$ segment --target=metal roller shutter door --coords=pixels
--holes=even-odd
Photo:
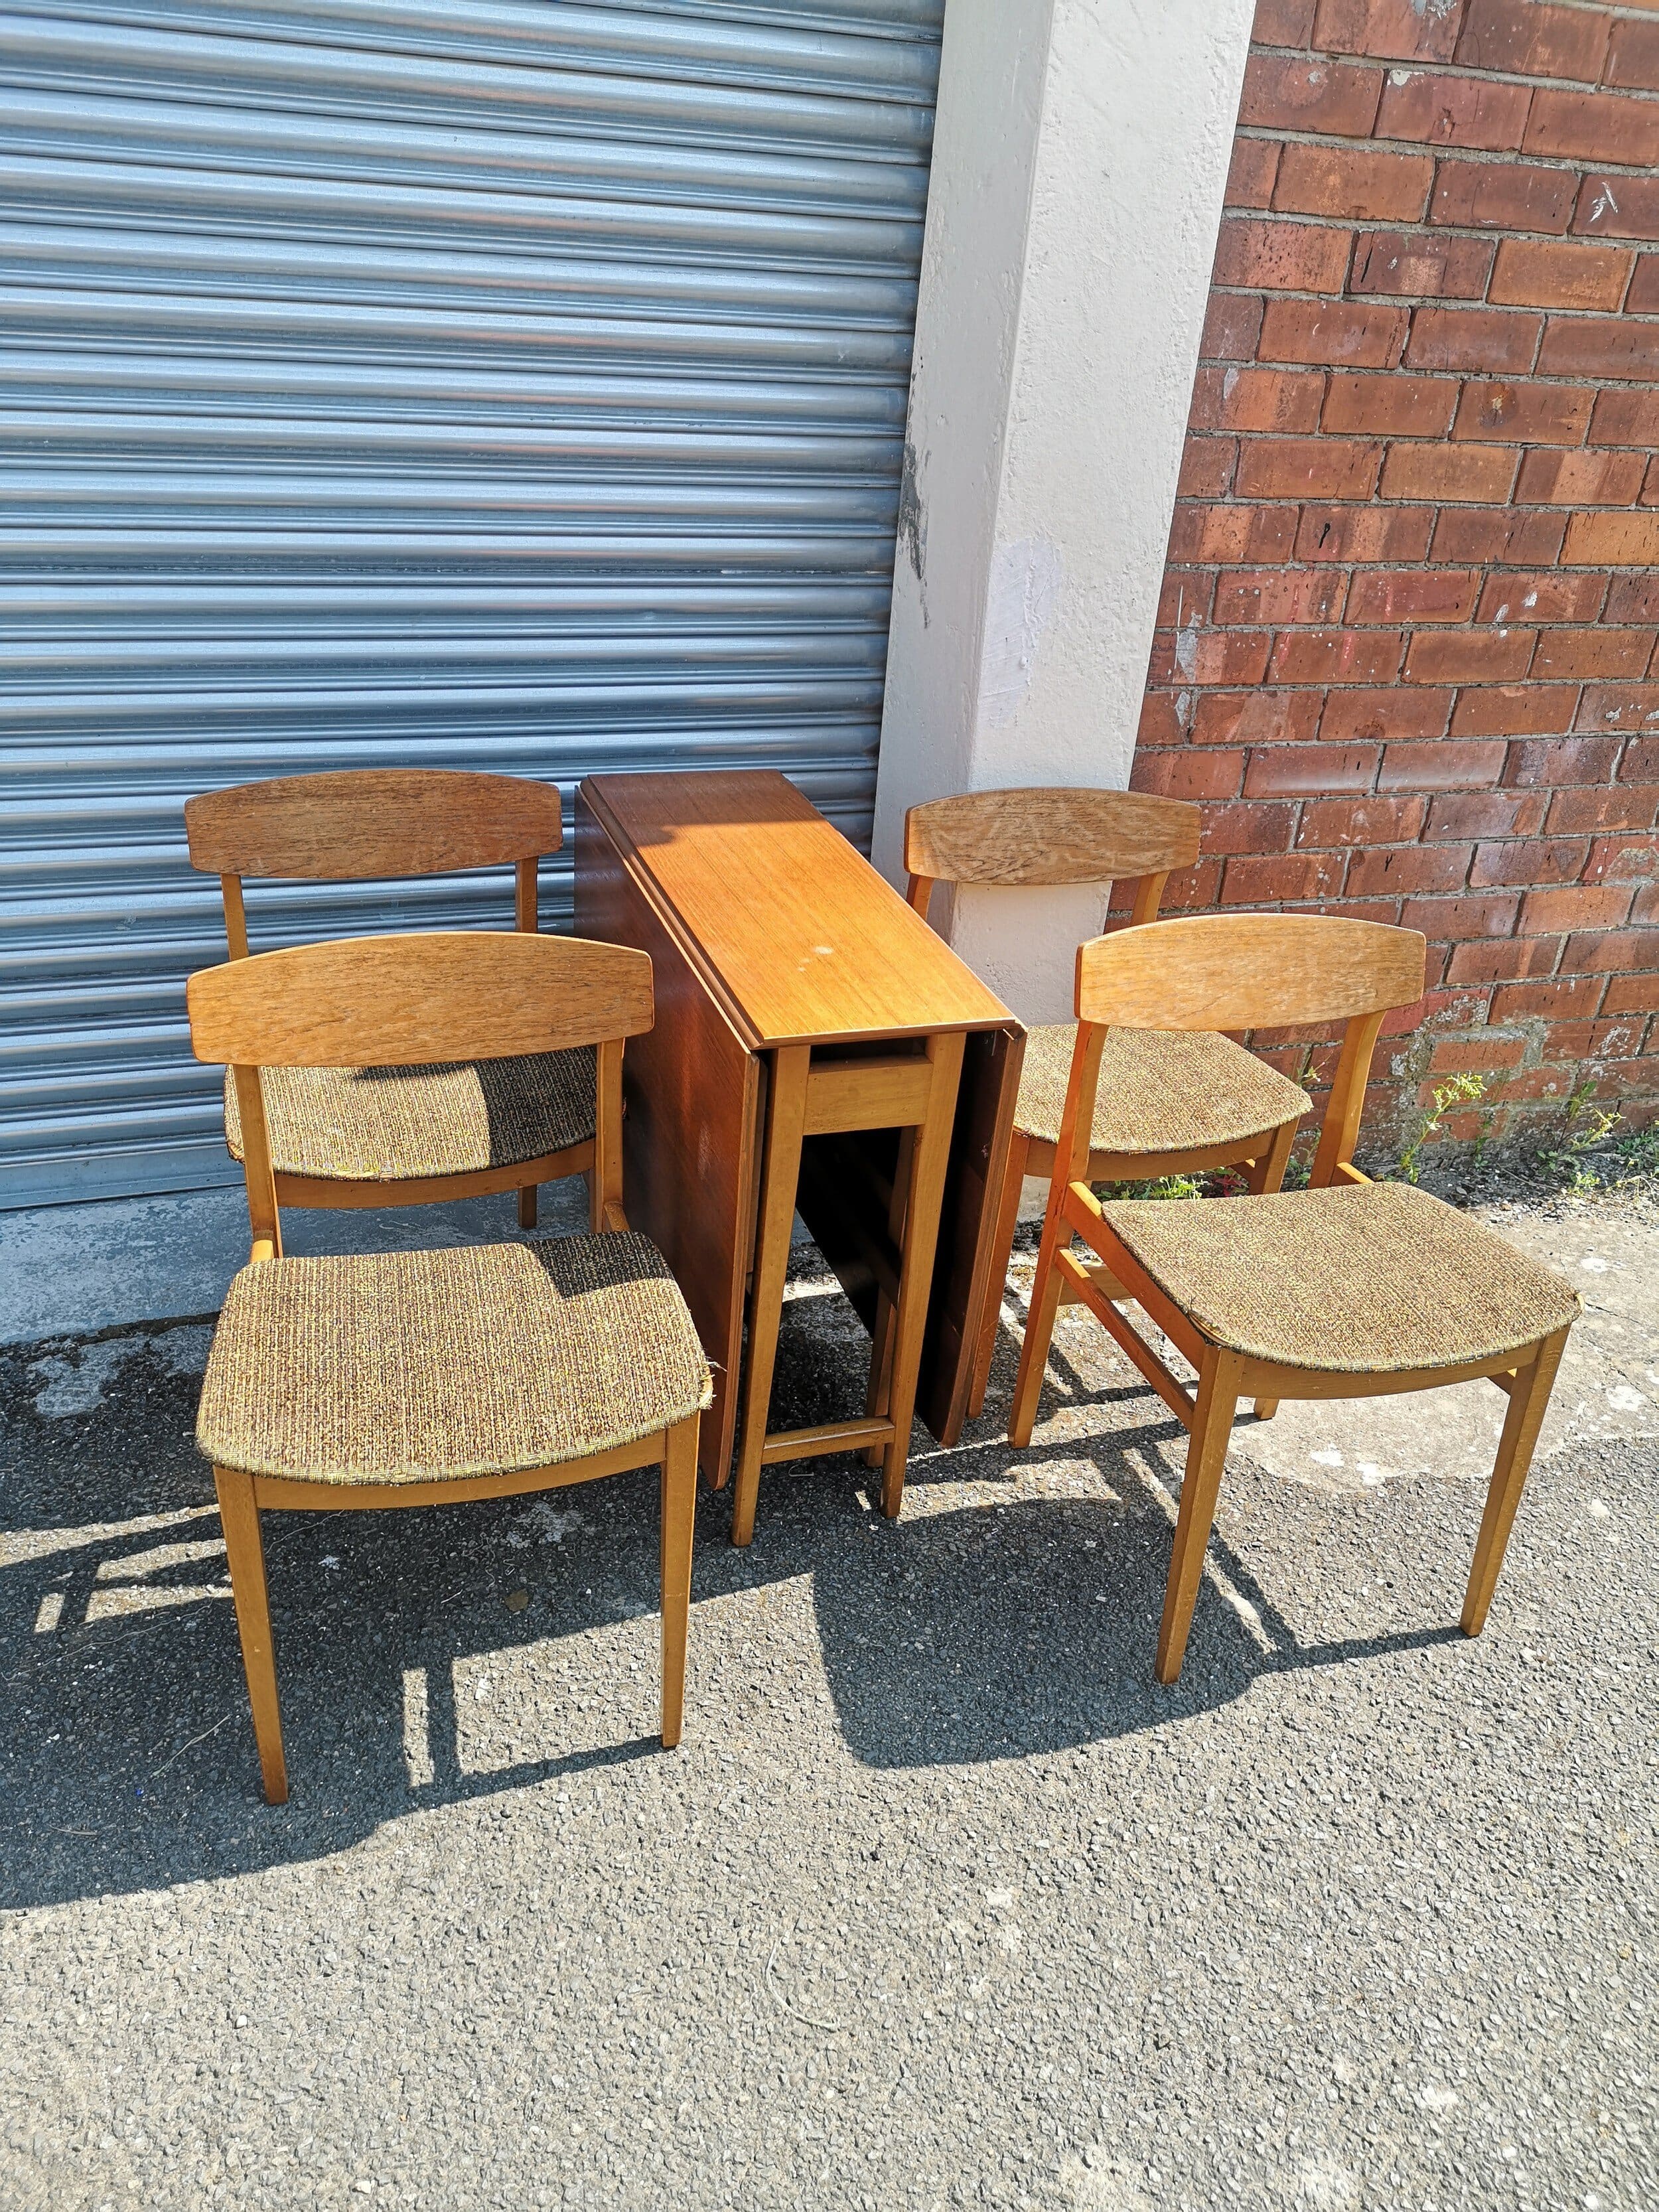
[[[191,791],[326,765],[466,764],[573,782],[589,770],[766,763],[785,769],[855,838],[868,836],[907,389],[943,0],[672,0],[604,6],[422,0],[88,3],[0,15],[0,1206],[200,1187],[235,1178],[220,1132],[217,1076],[188,1055],[182,978],[224,953],[216,885],[186,867],[179,808]],[[502,879],[251,893],[254,941],[508,919]],[[564,866],[543,890],[555,921],[568,912]]]

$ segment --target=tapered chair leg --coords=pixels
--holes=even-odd
[[[538,1224],[538,1192],[536,1185],[520,1187],[518,1194],[518,1224],[524,1229],[533,1229]]]
[[[1016,1131],[1012,1138],[1006,1172],[995,1218],[986,1304],[975,1352],[968,1407],[969,1417],[976,1418],[982,1413],[1000,1324],[1002,1302],[1012,1263],[1012,1247],[1018,1231],[1019,1209],[1030,1149],[1030,1139]]]
[[[661,1739],[665,1748],[678,1745],[682,1732],[693,1540],[697,1480],[698,1416],[694,1416],[667,1431],[661,1478],[660,1591],[662,1680],[661,1700]]]
[[[1283,1180],[1299,1124],[1292,1122],[1285,1124],[1276,1132],[1272,1143],[1257,1159],[1248,1180],[1251,1194],[1275,1194],[1282,1188]],[[1280,1401],[1263,1398],[1255,1401],[1254,1410],[1257,1419],[1263,1421],[1271,1419],[1276,1413]]]
[[[1069,1242],[1070,1231],[1058,1217],[1059,1191],[1051,1192],[1049,1220],[1046,1220],[1019,1361],[1008,1431],[1012,1445],[1023,1449],[1030,1441],[1062,1289],[1061,1277],[1054,1261],[1063,1242]]]
[[[1206,1358],[1200,1372],[1156,1657],[1156,1675],[1163,1684],[1173,1684],[1180,1674],[1211,1530],[1244,1364],[1237,1354],[1212,1351]]]
[[[975,1352],[967,1410],[969,1418],[978,1418],[983,1410],[1000,1324],[1001,1304],[1009,1273],[1030,1142],[1017,1131],[1012,1140],[1006,1180],[999,1200],[990,1262],[986,1307]]]
[[[289,1795],[279,1711],[263,1541],[251,1475],[216,1467],[215,1480],[256,1741],[266,1800],[274,1806],[285,1803]]]
[[[1299,1124],[1289,1121],[1280,1127],[1256,1157],[1246,1177],[1250,1194],[1276,1194],[1281,1188]]]
[[[1563,1330],[1542,1341],[1532,1367],[1522,1370],[1510,1401],[1480,1526],[1461,1620],[1463,1633],[1472,1638],[1481,1632],[1502,1565],[1506,1547],[1569,1332]]]

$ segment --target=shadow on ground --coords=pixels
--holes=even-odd
[[[657,1500],[651,1471],[541,1497],[405,1513],[270,1516],[267,1546],[293,1802],[276,1811],[262,1803],[211,1483],[191,1437],[204,1331],[173,1328],[0,1356],[5,1455],[0,1509],[0,1667],[8,1695],[0,1808],[10,1843],[0,1865],[0,1905],[14,1907],[167,1885],[329,1854],[416,1808],[493,1796],[594,1767],[655,1756]],[[869,1472],[850,1456],[766,1477],[754,1548],[731,1550],[727,1498],[703,1498],[694,1589],[698,1613],[763,1585],[807,1577],[835,1717],[849,1751],[867,1765],[888,1769],[1008,1759],[1123,1735],[1236,1699],[1266,1670],[1331,1662],[1437,1640],[1447,1630],[1301,1645],[1219,1534],[1180,1686],[1161,1689],[1150,1667],[1171,1536],[1170,1476],[1156,1445],[1178,1432],[1139,1389],[1091,1389],[1060,1363],[1060,1387],[1073,1405],[1121,1413],[1124,1425],[1065,1444],[1087,1494],[1016,1495],[1015,1481],[1054,1459],[1053,1440],[1011,1455],[993,1417],[948,1455],[918,1431],[907,1519],[890,1526],[872,1510]],[[784,1333],[775,1419],[784,1425],[847,1411],[867,1346],[838,1301],[804,1300]],[[701,1702],[728,1696],[730,1682],[699,1674],[695,1611],[689,1723],[694,1750]],[[503,1702],[509,1677],[531,1684],[516,1714]]]

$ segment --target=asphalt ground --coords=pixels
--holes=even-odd
[[[1096,1330],[1066,1316],[1034,1445],[1012,1455],[998,1432],[1013,1370],[1005,1343],[988,1418],[949,1455],[918,1431],[903,1519],[884,1524],[855,1461],[768,1473],[753,1550],[731,1550],[723,1497],[701,1506],[684,1746],[656,1747],[655,1486],[649,1474],[520,1500],[410,1514],[276,1517],[267,1527],[292,1802],[262,1804],[210,1479],[191,1442],[204,1330],[176,1325],[0,1354],[0,2206],[839,2207],[1551,2208],[1642,2212],[1659,2204],[1655,1974],[1659,1449],[1638,1437],[1568,1437],[1529,1483],[1486,1633],[1470,1644],[1455,1629],[1482,1493],[1477,1481],[1405,1477],[1360,1490],[1289,1479],[1254,1460],[1241,1422],[1182,1681],[1164,1691],[1150,1672],[1182,1455],[1175,1423]],[[786,1322],[776,1419],[805,1422],[860,1403],[861,1339],[805,1254]]]

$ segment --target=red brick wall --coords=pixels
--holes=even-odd
[[[1137,756],[1135,786],[1206,803],[1206,857],[1170,904],[1312,907],[1409,924],[1429,936],[1431,993],[1422,1030],[1383,1046],[1366,1127],[1373,1152],[1397,1140],[1443,1069],[1501,1071],[1493,1136],[1522,1137],[1587,1079],[1635,1125],[1659,1114],[1659,0],[1619,7],[1530,0],[1260,0]]]

